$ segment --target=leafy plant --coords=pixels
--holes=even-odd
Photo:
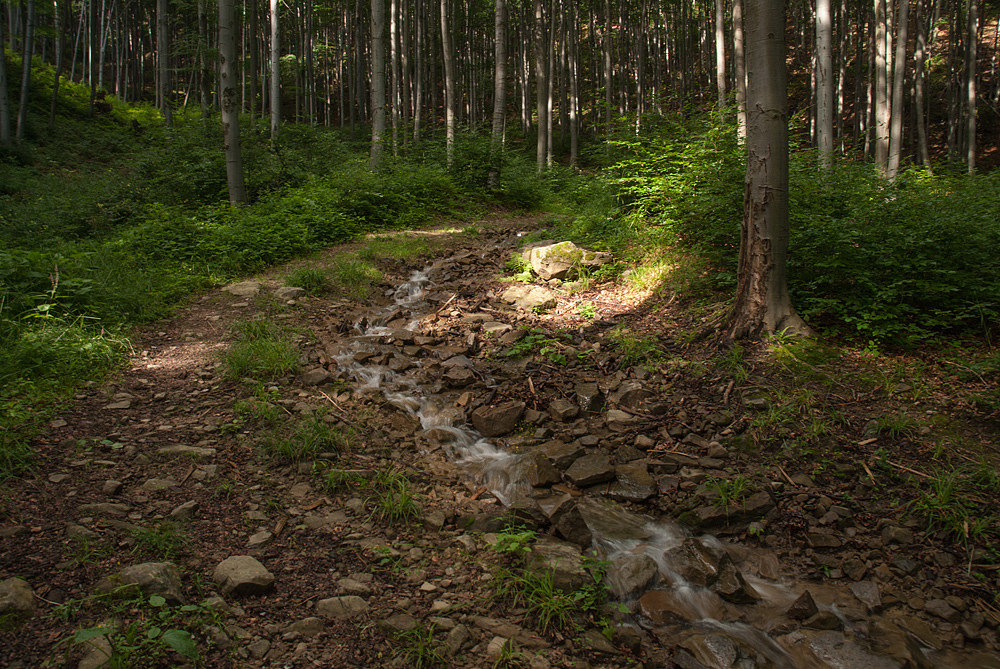
[[[407,522],[419,516],[420,510],[416,503],[416,496],[406,475],[400,470],[392,466],[384,466],[376,472],[369,485],[373,493],[367,501],[375,506],[371,516],[391,522]]]
[[[405,666],[421,669],[425,667],[443,666],[447,664],[446,648],[442,642],[434,637],[435,628],[433,624],[426,628],[421,625],[417,625],[412,629],[398,633],[396,637],[403,645],[398,656],[404,659]]]
[[[132,531],[132,535],[135,541],[134,552],[144,551],[152,554],[164,561],[173,561],[190,541],[178,528],[173,522],[162,522],[154,528],[138,528]]]
[[[297,352],[294,346],[288,341],[282,327],[267,318],[238,322],[233,328],[238,340],[228,348],[222,357],[226,377],[233,380],[241,379],[246,377],[272,380],[297,369],[299,365]]]
[[[580,305],[577,311],[577,315],[582,318],[589,320],[592,320],[598,316],[598,309],[596,305],[588,302]]]
[[[328,292],[332,286],[332,282],[328,273],[318,268],[311,266],[304,266],[293,269],[285,278],[285,285],[303,288],[309,295],[319,295]]]
[[[744,349],[738,342],[734,342],[718,359],[718,365],[730,375],[736,383],[744,383],[749,377],[750,367],[744,357]]]
[[[347,449],[351,442],[351,435],[323,420],[324,413],[320,411],[314,415],[294,423],[290,431],[284,432],[269,436],[264,443],[267,451],[286,461],[295,462],[314,457],[325,452],[338,452]]]
[[[707,488],[716,494],[717,498],[715,503],[717,507],[726,507],[735,504],[739,504],[744,501],[752,490],[753,485],[749,478],[742,475],[738,475],[730,479],[717,479],[713,477],[709,477],[705,482]]]

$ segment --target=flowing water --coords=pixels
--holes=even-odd
[[[741,569],[741,576],[758,599],[754,604],[740,605],[721,600],[713,590],[687,581],[681,574],[691,566],[683,563],[684,543],[716,556],[728,552],[745,558],[749,550],[725,545],[712,536],[693,537],[669,520],[657,522],[597,501],[579,505],[600,555],[613,562],[627,556],[645,555],[657,563],[661,582],[655,588],[669,600],[672,622],[656,625],[641,616],[642,608],[635,597],[625,602],[635,614],[628,622],[646,628],[667,647],[684,647],[705,666],[722,669],[763,667],[788,668],[803,667],[857,669],[873,667],[1000,667],[996,655],[933,651],[896,625],[876,614],[847,616],[837,603],[852,602],[856,609],[864,609],[843,586],[808,584],[819,611],[835,615],[840,629],[803,629],[784,618],[784,613],[806,588],[806,584],[778,581],[775,557],[755,555],[762,563],[770,560],[771,569]],[[335,359],[341,372],[353,379],[355,394],[381,392],[392,405],[418,418],[423,431],[432,431],[448,457],[507,506],[518,497],[533,496],[533,488],[522,478],[523,456],[506,451],[465,424],[463,413],[454,408],[454,397],[445,398],[437,385],[422,375],[421,358],[394,370],[392,365],[374,364],[387,339],[397,338],[399,328],[389,328],[389,323],[407,322],[404,330],[419,335],[423,318],[435,311],[427,299],[447,262],[441,261],[413,274],[393,292],[391,305],[374,309],[356,323],[353,332]],[[755,572],[771,572],[767,579]],[[487,387],[496,385],[486,378]]]

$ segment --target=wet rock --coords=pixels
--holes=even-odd
[[[689,583],[703,587],[708,587],[714,584],[718,578],[724,562],[732,562],[726,552],[720,549],[707,546],[701,541],[691,536],[683,540],[681,545],[665,552],[664,557],[672,569],[682,578]]]
[[[442,375],[445,382],[449,387],[456,388],[466,387],[476,381],[476,377],[473,371],[464,367],[451,367]]]
[[[565,422],[576,418],[579,413],[579,407],[567,400],[561,399],[556,399],[548,405],[548,413],[553,419],[561,422]]]
[[[944,620],[950,623],[955,623],[959,622],[961,618],[961,614],[946,601],[943,599],[933,599],[925,602],[924,610],[928,613]]]
[[[892,658],[898,662],[904,667],[916,669],[932,669],[935,665],[926,657],[918,643],[900,627],[893,623],[882,618],[875,618],[871,621],[870,632],[873,647],[878,653]]]
[[[806,589],[792,604],[786,612],[785,615],[793,620],[805,620],[818,613],[818,609],[810,592]]]
[[[869,580],[852,583],[849,588],[853,595],[863,604],[869,613],[876,613],[881,610],[882,604],[879,589],[877,584]]]
[[[0,582],[0,620],[11,620],[24,619],[35,615],[37,608],[35,601],[34,591],[28,583],[22,579],[14,577]]]
[[[349,595],[323,599],[318,601],[316,607],[316,612],[325,617],[341,620],[348,620],[365,614],[369,611],[369,606],[367,602],[359,596]]]
[[[471,421],[476,430],[485,437],[493,437],[505,434],[513,430],[522,417],[526,405],[522,402],[511,402],[493,407],[479,407],[471,415]]]
[[[644,501],[656,495],[658,491],[657,483],[649,473],[646,464],[641,462],[625,464],[620,464],[615,467],[616,482],[610,488],[608,495],[614,499],[622,501]]]
[[[599,412],[604,406],[605,402],[603,393],[601,392],[597,383],[591,383],[577,383],[574,388],[576,395],[576,401],[581,411],[593,413]]]
[[[859,581],[864,577],[867,572],[867,567],[864,562],[856,558],[852,558],[845,561],[842,567],[845,574],[854,581]]]
[[[708,618],[722,620],[725,615],[725,605],[719,597],[710,591],[686,589],[682,591],[674,590],[648,590],[639,600],[639,613],[657,625],[669,625],[694,621]]]
[[[780,637],[776,641],[791,655],[792,667],[829,667],[827,660],[837,658],[835,666],[847,669],[900,669],[900,664],[892,659],[873,655],[838,631],[823,631],[802,629]]]
[[[578,500],[576,507],[593,533],[605,539],[633,539],[640,540],[650,538],[652,534],[647,525],[649,519],[627,511],[618,504],[589,497],[584,497]]]
[[[566,477],[573,483],[581,488],[609,481],[615,479],[615,470],[606,454],[599,452],[595,452],[583,456],[575,460],[571,466],[566,470]]]
[[[181,604],[184,600],[180,572],[174,564],[167,562],[159,563],[144,563],[128,567],[115,574],[103,579],[95,586],[95,590],[100,593],[106,593],[111,592],[123,586],[135,586],[147,595],[158,595],[164,597],[170,604]]]
[[[737,604],[752,604],[761,599],[760,595],[750,584],[746,582],[742,574],[727,555],[720,562],[718,578],[712,586],[713,590],[725,600]]]
[[[616,557],[606,573],[607,583],[613,595],[618,599],[628,599],[636,596],[656,585],[659,578],[659,567],[655,560],[645,554],[624,553]]]
[[[567,592],[571,592],[583,586],[590,578],[582,566],[582,556],[578,546],[542,535],[532,545],[527,561],[527,568],[538,576],[552,575],[554,588]]]
[[[228,285],[222,289],[224,291],[238,297],[250,297],[255,296],[259,293],[261,286],[260,282],[254,281],[245,281]]]
[[[523,473],[524,478],[534,487],[550,486],[562,481],[560,472],[554,467],[549,459],[541,453],[536,452],[526,456]]]
[[[521,310],[528,311],[553,309],[557,304],[557,295],[553,291],[539,286],[517,285],[509,288],[502,294],[501,299]]]
[[[585,549],[591,547],[593,535],[582,513],[576,504],[572,503],[565,510],[560,512],[553,520],[558,534],[565,540]]]
[[[303,373],[301,379],[304,386],[317,386],[326,382],[331,378],[331,374],[324,367],[317,367]]]
[[[541,453],[547,457],[556,469],[563,471],[567,470],[578,458],[584,454],[586,449],[577,444],[569,444],[559,441],[549,441],[536,448],[537,452]]]
[[[728,637],[716,634],[693,636],[683,641],[681,645],[692,653],[700,662],[708,667],[723,669],[735,667],[739,654],[738,648],[734,641]]]
[[[583,249],[568,241],[536,246],[524,250],[524,258],[540,278],[547,281],[552,279],[565,280],[575,278],[582,267],[591,267],[606,264],[611,261],[611,253],[595,252]]]
[[[842,624],[840,618],[830,611],[819,611],[815,614],[804,621],[803,626],[807,628],[821,630],[839,630]]]
[[[227,596],[250,596],[267,594],[273,591],[275,586],[275,577],[255,558],[245,555],[240,555],[227,558],[215,568],[213,579],[222,589]]]

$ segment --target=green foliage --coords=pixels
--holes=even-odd
[[[614,347],[622,354],[621,364],[626,367],[641,364],[655,364],[663,360],[663,354],[652,337],[636,335],[627,326],[619,325],[611,333]]]
[[[512,252],[509,258],[504,264],[502,269],[505,274],[510,274],[512,280],[524,283],[530,283],[534,281],[534,276],[532,268],[521,253],[517,252]]]
[[[145,552],[153,555],[163,561],[173,561],[191,540],[183,534],[173,522],[163,522],[152,528],[137,528],[131,533],[135,541],[134,552]]]
[[[334,261],[331,272],[338,286],[349,296],[355,299],[363,299],[369,295],[374,284],[381,280],[381,272],[368,260],[346,256],[340,256]]]
[[[315,457],[322,453],[344,451],[350,446],[352,435],[323,420],[324,412],[319,411],[314,415],[296,422],[289,431],[282,431],[265,439],[265,450],[276,456],[282,461],[297,462]]]
[[[940,530],[958,541],[970,551],[977,542],[987,539],[988,535],[996,535],[995,501],[997,489],[995,471],[983,478],[984,469],[979,466],[974,468],[943,469],[936,472],[919,492],[919,497],[913,502],[913,509],[927,520],[929,531]],[[983,501],[982,494],[986,495],[990,502]]]
[[[303,288],[309,295],[319,295],[328,292],[332,286],[332,282],[328,273],[316,267],[308,266],[304,266],[293,269],[285,278],[285,285]]]
[[[426,628],[421,625],[416,625],[413,629],[398,633],[396,638],[402,645],[397,655],[403,660],[405,666],[417,669],[447,665],[447,648],[440,639],[435,638],[435,628],[433,624]]]
[[[297,352],[294,346],[288,341],[282,328],[273,321],[265,318],[239,322],[232,327],[237,339],[223,355],[222,359],[227,379],[238,380],[246,377],[264,380],[272,380],[297,369],[299,365]]]
[[[545,357],[555,364],[562,365],[567,364],[567,358],[564,352],[565,340],[568,340],[568,336],[562,334],[551,336],[539,328],[534,328],[529,331],[518,341],[513,343],[503,355],[518,358],[532,355],[536,353]]]
[[[749,362],[745,361],[743,348],[738,342],[734,342],[717,360],[719,366],[729,374],[736,383],[743,383],[749,378],[750,368]]]
[[[717,479],[713,477],[709,477],[705,482],[706,487],[717,495],[716,504],[717,507],[726,507],[736,504],[741,504],[748,496],[753,488],[752,482],[746,477],[742,475],[737,475],[732,478],[726,479]]]
[[[372,493],[367,502],[375,507],[371,517],[390,522],[402,522],[406,523],[419,516],[420,509],[416,502],[417,496],[413,490],[412,485],[403,471],[391,465],[383,464],[369,483],[369,487]]]

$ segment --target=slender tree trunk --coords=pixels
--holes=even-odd
[[[580,113],[581,108],[580,101],[578,59],[578,17],[576,3],[571,2],[571,11],[568,58],[570,91],[569,108],[570,142],[570,166],[577,167],[579,152]]]
[[[31,68],[33,56],[34,42],[35,0],[28,0],[26,24],[23,36],[23,57],[22,78],[19,109],[15,137],[18,141],[23,140],[26,131],[27,119],[27,112],[30,94]]]
[[[904,106],[904,91],[907,37],[909,18],[909,0],[899,0],[898,12],[896,46],[890,124],[890,140],[887,175],[890,180],[894,180],[898,174],[902,151],[902,121]]]
[[[977,102],[976,83],[977,69],[976,65],[978,40],[978,13],[976,0],[968,0],[967,39],[966,80],[966,109],[967,113],[966,140],[966,157],[968,173],[973,174],[976,169]]]
[[[58,0],[53,0],[54,24],[55,32],[54,37],[55,59],[55,72],[50,107],[50,112],[48,126],[50,132],[54,127],[57,108],[59,87],[61,82],[61,74],[63,67],[63,54],[64,50],[63,46],[65,29],[62,14],[59,5]],[[0,39],[0,44],[2,44],[2,39]]]
[[[239,106],[237,102],[235,19],[232,0],[218,0],[219,12],[220,93],[226,167],[230,204],[236,206],[247,203],[247,199],[241,154],[239,120]]]
[[[534,16],[534,36],[536,96],[537,127],[536,150],[537,171],[541,173],[545,168],[547,143],[547,117],[546,110],[548,95],[548,86],[546,74],[547,61],[545,51],[546,40],[544,36],[545,24],[545,19],[543,11],[542,0],[534,0],[533,6]]]
[[[605,132],[610,135],[611,131],[612,113],[612,87],[613,83],[612,48],[612,21],[610,0],[605,0],[605,16],[604,37],[602,45],[603,49],[604,68],[605,78]],[[685,8],[688,3],[684,3]]]
[[[413,142],[419,144],[424,105],[424,88],[425,66],[424,58],[426,15],[424,8],[425,0],[416,0],[415,15],[415,65],[414,88],[413,129]]]
[[[742,0],[733,0],[734,70],[735,68],[738,135],[741,140],[745,140],[746,136],[747,113],[746,102],[746,80],[744,46]]]
[[[451,34],[449,17],[448,0],[440,0],[440,12],[441,34],[444,76],[446,146],[447,166],[451,168],[454,158],[455,120],[455,89],[452,54]]]
[[[796,333],[809,333],[808,328],[795,313],[787,290],[786,263],[789,234],[788,190],[788,105],[784,34],[785,30],[784,3],[771,0],[746,0],[748,93],[748,156],[736,299],[727,328],[726,338],[730,340],[786,330]]]
[[[888,164],[889,134],[889,122],[890,118],[887,61],[887,31],[886,0],[875,0],[875,123],[874,127],[875,155],[876,166],[883,175],[887,174]]]
[[[199,37],[198,56],[200,100],[202,120],[206,120],[210,117],[211,79],[208,63],[208,22],[206,10],[206,0],[198,0],[197,8],[198,14],[198,27]]]
[[[716,86],[718,98],[718,105],[721,110],[726,105],[727,85],[726,77],[725,30],[725,0],[715,0],[715,45],[716,67]]]
[[[494,104],[492,121],[490,169],[488,183],[489,188],[495,190],[499,188],[503,151],[504,125],[506,110],[506,75],[507,55],[506,0],[495,0],[494,35]]]
[[[383,156],[383,146],[386,122],[385,32],[385,5],[384,0],[371,0],[371,37],[372,59],[372,85],[371,90],[373,122],[369,169],[375,171],[380,168]]]
[[[916,9],[916,39],[914,59],[915,63],[914,102],[916,114],[916,125],[918,153],[921,162],[927,169],[931,168],[924,108],[925,104],[925,69],[927,26],[924,14],[924,8],[926,0],[917,0]]]
[[[832,166],[832,154],[834,149],[833,136],[833,93],[832,60],[832,42],[833,38],[832,23],[831,0],[816,0],[816,68],[815,72],[816,84],[816,134],[821,166],[828,171]]]
[[[170,128],[172,124],[171,90],[169,66],[169,37],[167,15],[167,0],[157,0],[157,6],[156,28],[157,32],[156,47],[157,55],[160,108],[163,115],[166,127]]]
[[[11,142],[11,123],[10,104],[7,79],[5,57],[4,37],[3,33],[4,21],[4,12],[0,11],[0,145],[9,145]]]
[[[259,69],[258,58],[258,4],[256,0],[247,0],[247,11],[249,20],[247,46],[249,53],[250,86],[248,91],[249,111],[249,120],[252,137],[255,133],[257,105],[257,96]]]
[[[271,79],[270,96],[271,107],[270,112],[270,134],[272,149],[277,148],[281,118],[280,58],[279,0],[270,0],[270,32],[271,36],[270,53],[270,75]]]
[[[392,150],[393,156],[398,156],[400,126],[401,98],[401,77],[399,39],[399,21],[398,17],[399,9],[397,0],[390,0],[390,35],[391,89],[391,116]]]

